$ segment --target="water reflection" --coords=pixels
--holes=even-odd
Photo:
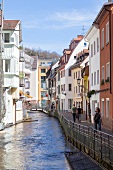
[[[61,128],[60,125],[56,119],[49,117],[46,115],[42,113],[32,113],[33,118],[38,119],[38,121],[32,122],[23,123],[13,127],[7,129],[2,133],[0,133],[0,170],[8,169],[29,170],[69,170],[70,168],[64,154],[64,150],[65,151],[73,149],[73,147],[69,145],[69,143],[65,141],[65,138]]]

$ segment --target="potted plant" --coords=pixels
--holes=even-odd
[[[90,90],[87,94],[88,99],[89,98],[94,94],[95,94],[95,90]]]
[[[108,78],[105,80],[106,83],[110,81],[110,77],[106,77]]]
[[[102,79],[101,84],[102,86],[105,82],[104,81],[104,79]]]

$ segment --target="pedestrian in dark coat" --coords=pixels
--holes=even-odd
[[[81,122],[81,116],[82,110],[79,105],[77,109],[78,113],[78,121]]]
[[[76,109],[75,104],[73,104],[73,106],[71,110],[72,110],[73,119],[74,123],[76,120],[76,118],[77,114],[76,116],[77,112],[77,107]]]
[[[97,106],[95,110],[94,123],[96,131],[97,129],[97,124],[99,129],[101,132],[101,126],[102,122],[100,110]]]

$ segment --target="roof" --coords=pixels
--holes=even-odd
[[[105,12],[109,11],[109,9],[105,8],[110,6],[113,5],[113,2],[108,2],[104,4],[98,14],[93,23],[93,25],[96,24],[98,24],[102,18]]]
[[[37,56],[31,56],[34,60],[32,65],[32,69],[37,69],[37,58],[38,60]]]
[[[20,21],[21,20],[3,20],[3,30],[14,30],[17,25]]]
[[[78,63],[74,63],[72,66],[71,65],[69,69],[81,68],[80,67],[81,62]]]

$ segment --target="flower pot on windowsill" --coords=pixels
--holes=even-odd
[[[104,79],[102,79],[101,84],[102,85],[104,85],[105,82]]]
[[[110,77],[106,77],[108,78],[104,81],[107,83],[110,82]]]

